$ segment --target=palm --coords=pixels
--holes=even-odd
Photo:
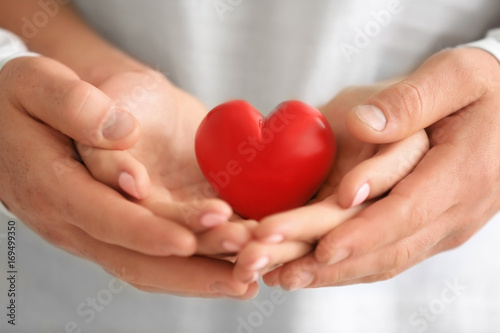
[[[188,201],[214,195],[202,174],[195,159],[194,148],[194,142],[195,132],[206,111],[202,104],[193,97],[172,86],[160,75],[155,73],[151,74],[128,73],[110,78],[99,87],[119,104],[134,115],[140,123],[142,131],[141,138],[135,146],[128,151],[147,168],[152,182],[152,197],[160,197],[164,200],[183,201]]]

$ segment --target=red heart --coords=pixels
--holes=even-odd
[[[219,196],[230,204],[236,212],[246,218],[259,219],[265,216],[301,206],[309,201],[325,180],[332,167],[336,150],[333,132],[323,115],[316,109],[299,101],[288,101],[278,105],[268,117],[264,117],[246,101],[236,100],[219,105],[209,112],[201,123],[196,133],[195,148],[196,156],[202,172]]]

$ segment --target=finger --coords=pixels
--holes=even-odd
[[[261,242],[270,243],[277,243],[286,240],[313,242],[323,236],[324,234],[358,213],[364,206],[362,205],[348,209],[341,208],[337,203],[336,196],[331,196],[320,202],[302,207],[282,213],[276,214],[263,219],[254,231],[254,237]]]
[[[80,230],[76,229],[72,236],[73,240],[73,246],[86,250],[82,252],[86,258],[95,262],[104,268],[110,274],[140,289],[152,292],[159,292],[182,296],[199,297],[228,297],[242,299],[254,298],[258,290],[257,284],[244,284],[233,279],[232,274],[233,264],[223,260],[193,256],[189,257],[183,257],[171,256],[167,257],[151,256],[117,246],[104,243],[90,237]]]
[[[196,233],[202,232],[228,222],[232,214],[232,209],[227,203],[219,199],[204,199],[187,202],[179,202],[163,199],[161,194],[154,192],[147,198],[140,203],[149,209],[157,215],[163,218],[173,221],[183,226]]]
[[[279,266],[266,273],[262,276],[262,279],[265,284],[270,287],[278,287],[280,283],[279,281],[279,277],[284,266]]]
[[[425,131],[421,130],[407,138],[392,144],[385,145],[378,151],[374,157],[366,160],[358,165],[344,176],[339,186],[338,195],[338,201],[341,206],[347,208],[359,205],[366,200],[377,197],[389,190],[398,182],[410,173],[422,158],[429,148],[429,141]]]
[[[321,239],[316,250],[316,257],[321,263],[333,264],[350,256],[358,256],[375,250],[386,245],[409,236],[424,228],[456,203],[460,194],[460,184],[454,177],[462,172],[461,168],[469,163],[467,155],[458,153],[454,145],[441,145],[435,147],[428,152],[414,171],[394,188],[388,196],[378,201],[363,211],[355,218],[341,225]],[[443,195],[443,188],[447,188],[446,195]]]
[[[138,284],[129,284],[138,289],[145,292],[156,294],[168,294],[175,295],[180,297],[184,297],[188,296],[190,297],[205,298],[217,299],[215,298],[228,298],[238,300],[248,300],[254,298],[257,294],[258,291],[256,286],[252,285],[245,294],[236,296],[226,295],[219,293],[197,293],[193,292],[188,294],[184,293],[174,292],[167,292],[166,290],[159,288],[146,286]]]
[[[314,283],[308,285],[311,287],[318,287],[330,285],[345,285],[359,283],[366,283],[390,279],[435,253],[438,249],[441,251],[445,249],[439,245],[443,239],[447,239],[454,224],[449,217],[456,217],[455,208],[450,208],[431,224],[426,228],[408,237],[385,246],[375,251],[362,256],[349,258],[335,265],[327,266],[318,266],[320,269],[315,272],[309,272],[315,275]]]
[[[252,242],[245,247],[239,254],[234,269],[233,275],[236,280],[246,283],[256,282],[259,277],[278,265],[282,264],[303,256],[312,251],[314,245],[303,242],[294,242],[290,241],[277,244],[265,244],[257,242]]]
[[[227,261],[203,257],[147,257],[142,255],[128,254],[124,256],[117,253],[117,262],[120,262],[120,266],[113,264],[119,271],[114,275],[141,286],[165,293],[182,296],[201,297],[233,297],[250,298],[256,295],[256,285],[241,283],[232,278],[232,264]]]
[[[498,86],[499,65],[497,59],[487,52],[479,49],[469,48],[462,48],[440,52],[428,59],[420,68],[407,78],[374,95],[363,104],[356,107],[347,114],[346,123],[348,130],[357,138],[363,141],[375,143],[395,142],[425,128],[448,115],[472,103],[491,91],[493,86]]]
[[[113,100],[94,86],[80,80],[76,74],[68,68],[54,60],[42,57],[34,57],[32,58],[20,58],[8,63],[6,74],[11,76],[12,87],[10,93],[30,115],[42,121],[79,142],[95,147],[117,149],[128,149],[138,140],[140,133],[139,125],[136,119],[127,111],[117,108]]]
[[[308,260],[312,260],[313,257],[302,258],[281,267],[279,273],[265,277],[266,283],[273,286],[279,285],[283,288],[290,291],[306,288],[311,288],[346,285],[372,282],[389,279],[393,277],[409,267],[408,265],[400,266],[403,262],[407,265],[409,257],[404,252],[408,250],[413,254],[407,247],[406,240],[389,245],[374,252],[358,257],[350,258],[335,265],[328,266],[318,264],[312,269],[305,264]]]
[[[378,251],[378,255],[375,259],[381,262],[379,268],[385,265],[385,269],[368,269],[364,272],[358,272],[355,274],[347,274],[341,278],[334,284],[337,286],[349,285],[361,283],[370,283],[389,279],[416,265],[424,260],[444,251],[450,250],[464,243],[469,239],[481,228],[483,224],[466,230],[461,230],[449,233],[437,242],[426,243],[425,238],[429,239],[437,234],[443,232],[439,226],[454,224],[458,215],[450,210],[440,216],[433,225],[435,227],[426,232],[427,236],[420,234],[413,238],[412,243],[429,244],[431,245],[421,247],[419,251],[410,251],[411,255],[400,256],[393,256],[393,265],[387,265],[387,260],[389,251]],[[354,272],[354,265],[365,265],[360,261],[350,263],[346,261],[345,266],[351,266],[350,271]],[[344,271],[345,267],[340,266],[335,269]],[[403,247],[402,254],[408,249]],[[394,246],[390,252],[395,253]],[[405,246],[404,242],[398,246]],[[380,259],[386,257],[385,261]],[[374,258],[367,258],[367,261]],[[411,243],[407,240],[406,244]],[[316,287],[315,284],[310,287]]]
[[[315,250],[316,258],[322,263],[330,265],[349,257],[362,255],[409,236],[424,228],[444,212],[455,204],[457,197],[460,193],[459,184],[454,177],[467,162],[460,160],[467,158],[457,153],[454,146],[442,145],[435,147],[429,151],[415,170],[392,190],[388,196],[374,203],[351,220],[347,221],[323,237]],[[443,196],[442,188],[447,188],[447,195]],[[450,169],[451,164],[456,170]]]
[[[81,157],[87,168],[95,179],[117,190],[121,190],[133,197],[140,200],[148,196],[150,188],[150,179],[146,168],[126,151],[101,149],[76,143],[77,149]]]
[[[177,223],[154,215],[147,209],[125,199],[118,193],[105,185],[94,180],[81,165],[74,165],[71,169],[65,170],[65,174],[61,175],[61,181],[64,185],[66,200],[65,204],[61,205],[69,216],[75,216],[67,221],[80,228],[93,237],[103,242],[120,246],[151,255],[190,255],[194,253],[196,246],[196,241],[192,233]],[[79,212],[77,217],[74,212]]]
[[[198,247],[196,253],[199,255],[218,255],[222,254],[229,255],[239,252],[252,238],[251,230],[256,227],[257,223],[256,221],[240,221],[238,222],[230,222],[223,224],[197,235],[197,241]]]
[[[25,211],[21,202],[15,206],[15,213],[37,225],[37,216],[48,216],[47,211],[55,210],[65,224],[73,225],[95,238],[108,243],[132,249],[136,251],[153,255],[192,255],[196,249],[196,240],[192,232],[176,223],[155,216],[147,209],[128,200],[111,188],[93,179],[84,166],[77,161],[73,143],[66,136],[44,124],[34,120],[26,114],[18,114],[9,119],[13,128],[18,128],[17,132],[12,131],[4,133],[8,141],[15,142],[15,147],[25,149],[27,154],[36,161],[35,168],[26,173],[21,179],[23,188],[31,193],[29,200],[32,209]],[[30,133],[37,133],[37,140],[33,140]],[[40,168],[44,172],[34,172]]]
[[[320,275],[321,270],[321,266],[314,257],[315,256],[311,253],[292,261],[271,271],[263,276],[263,279],[266,284],[271,287],[275,287],[279,286],[286,290],[292,291],[307,287],[315,281],[317,275]]]

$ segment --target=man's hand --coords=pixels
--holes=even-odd
[[[247,298],[255,294],[257,286],[236,282],[232,277],[232,263],[222,260],[194,257],[175,257],[192,255],[196,249],[196,237],[190,229],[169,217],[159,217],[146,208],[127,199],[115,190],[93,179],[86,168],[80,163],[72,141],[66,134],[79,141],[102,148],[125,149],[134,144],[139,138],[138,121],[100,90],[80,80],[74,72],[58,62],[45,58],[18,58],[8,63],[0,73],[0,167],[1,199],[9,209],[32,229],[51,243],[76,255],[89,259],[141,289],[166,292],[189,296],[217,297],[224,296]],[[159,135],[163,128],[168,134],[175,126],[164,123],[153,132],[151,128],[142,129],[145,135]],[[146,156],[152,159],[182,167],[174,157]],[[181,173],[166,178],[181,183],[192,176]],[[178,195],[187,194],[180,185]],[[177,147],[182,159],[182,148]],[[148,117],[146,110],[142,116]]]
[[[295,288],[328,286],[377,281],[387,279],[435,254],[458,246],[466,241],[500,209],[500,91],[499,87],[500,69],[498,61],[487,52],[477,49],[456,49],[439,53],[429,59],[411,76],[367,99],[364,104],[353,109],[347,117],[347,128],[361,141],[383,143],[397,141],[426,126],[432,147],[412,173],[394,187],[386,197],[374,203],[353,218],[341,224],[321,239],[314,253],[282,267],[268,274],[265,279],[268,284]]]

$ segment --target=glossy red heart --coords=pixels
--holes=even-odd
[[[246,101],[236,100],[219,105],[210,111],[202,121],[196,133],[195,148],[196,156],[202,172],[219,196],[230,204],[237,213],[244,217],[258,220],[265,216],[301,206],[309,201],[325,180],[333,165],[336,148],[333,132],[323,115],[316,109],[300,101],[288,101],[278,105],[268,117],[264,117]]]

